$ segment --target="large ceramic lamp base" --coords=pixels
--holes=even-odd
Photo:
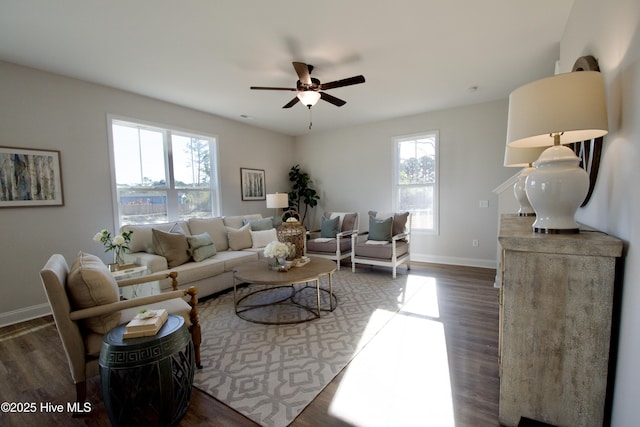
[[[534,164],[535,168],[526,178],[526,194],[536,213],[536,220],[532,226],[534,231],[538,233],[557,234],[571,234],[579,232],[579,226],[574,218],[577,210],[586,196],[589,185],[589,179],[587,173],[578,166],[580,159],[569,148],[562,146],[553,146],[546,150]]]
[[[518,216],[536,216],[535,211],[531,205],[526,194],[526,179],[529,174],[535,169],[531,167],[523,169],[514,185],[513,192],[514,190],[514,195],[520,206],[518,212]]]

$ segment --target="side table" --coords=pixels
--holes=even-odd
[[[169,315],[167,321],[155,336],[125,339],[122,338],[126,324],[121,324],[104,335],[99,361],[102,393],[109,418],[113,426],[137,426],[141,425],[170,426],[176,425],[185,413],[189,404],[195,367],[195,356],[193,343],[183,318],[175,315]]]
[[[131,299],[146,296],[155,295],[160,293],[160,284],[156,280],[151,282],[146,282],[141,284],[128,286],[120,288],[120,294],[123,299]],[[135,266],[121,270],[111,271],[116,281],[146,276],[152,273],[147,266],[134,265]]]

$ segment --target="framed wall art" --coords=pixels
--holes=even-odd
[[[265,170],[255,169],[241,168],[241,187],[242,199],[243,201],[266,200]]]
[[[0,146],[0,207],[23,207],[64,206],[60,158],[60,152],[55,150],[42,150]]]

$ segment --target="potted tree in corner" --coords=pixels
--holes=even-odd
[[[299,164],[291,167],[289,174],[289,179],[292,184],[292,189],[289,193],[289,209],[295,209],[302,217],[298,219],[304,225],[309,208],[316,207],[320,198],[315,189],[311,188],[313,183],[309,174],[301,170]],[[304,206],[304,211],[301,210],[302,206]]]

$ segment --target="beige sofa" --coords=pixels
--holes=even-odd
[[[212,218],[192,218],[188,220],[160,224],[128,225],[122,227],[120,231],[132,231],[130,249],[124,256],[126,262],[147,266],[152,273],[161,273],[172,271],[178,272],[178,289],[187,289],[194,285],[198,291],[198,298],[202,298],[233,287],[233,268],[244,262],[262,259],[264,247],[269,242],[278,238],[271,218],[263,218],[260,214],[220,217]],[[197,242],[208,239],[204,232],[210,237],[213,247],[197,248]],[[160,290],[164,292],[171,289],[171,280],[160,281]],[[203,255],[197,256],[202,248],[207,252]]]

